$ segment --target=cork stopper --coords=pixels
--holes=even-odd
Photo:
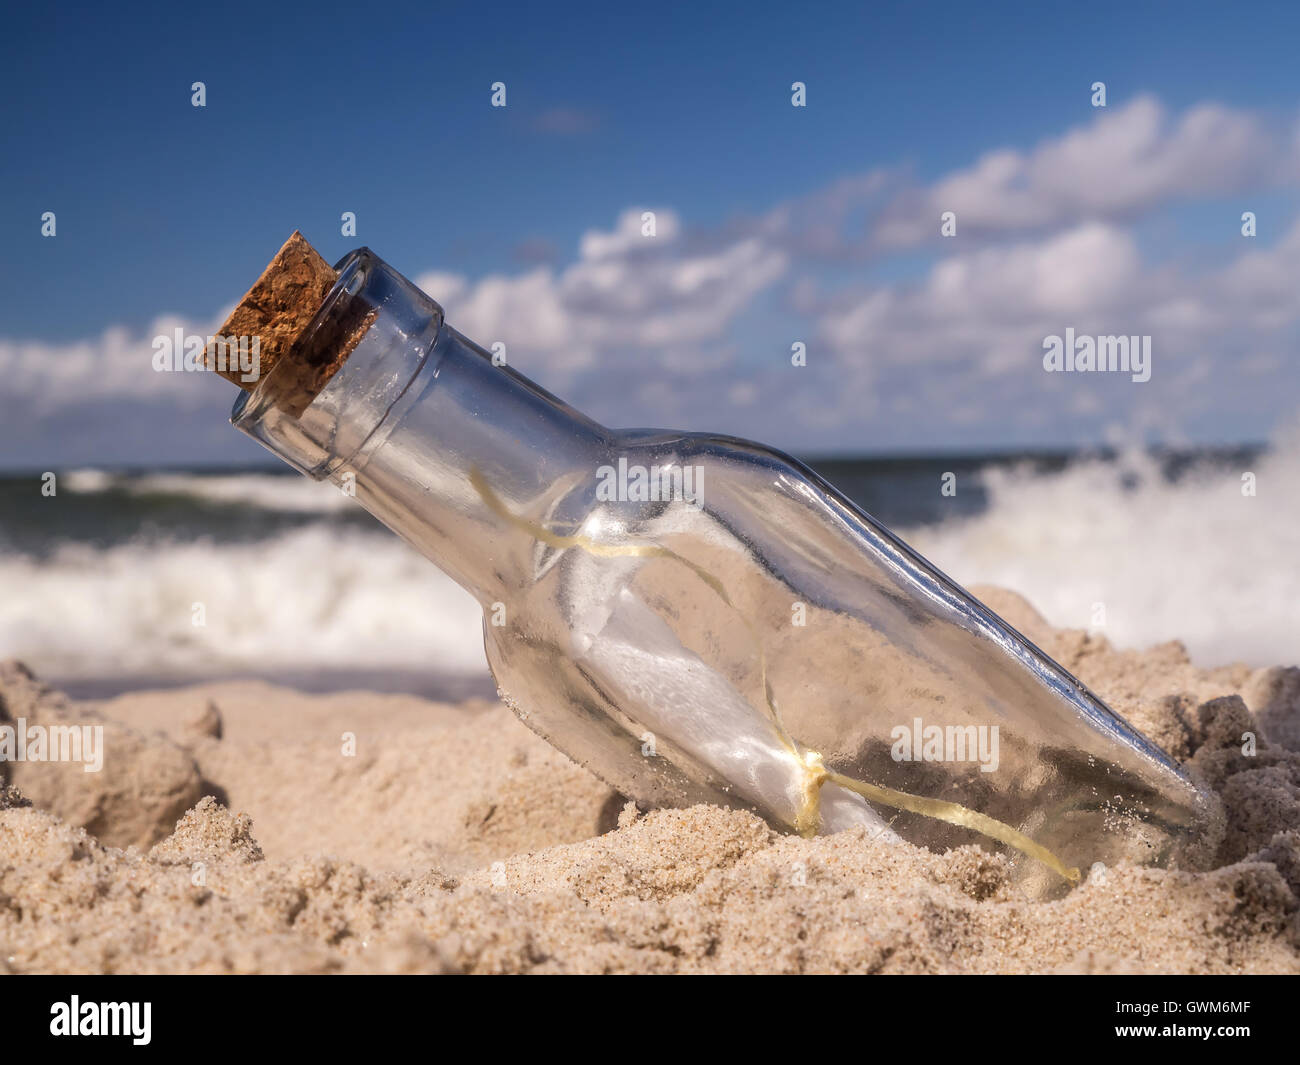
[[[272,400],[277,407],[298,418],[345,361],[375,318],[375,310],[356,298],[313,331],[309,329],[339,275],[298,232],[294,231],[221,327],[222,337],[260,337],[258,380],[245,381],[238,367],[223,368],[209,350],[209,367],[246,391],[251,391],[275,371]]]

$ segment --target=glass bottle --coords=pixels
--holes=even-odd
[[[1004,849],[1025,892],[1056,895],[1097,862],[1190,863],[1209,816],[1209,800],[1165,755],[1053,661],[801,463],[768,447],[732,437],[654,430],[610,431],[544,391],[451,328],[436,303],[366,249],[348,254],[311,331],[368,314],[369,328],[323,391],[297,419],[275,407],[275,370],[236,403],[231,422],[309,477],[345,484],[363,506],[472,593],[483,607],[486,654],[503,699],[528,726],[613,787],[644,805],[724,804],[752,809],[776,826],[810,835],[861,826],[870,834],[940,848],[975,842]]]

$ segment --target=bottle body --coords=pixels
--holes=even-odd
[[[483,606],[486,654],[503,696],[523,722],[615,788],[646,806],[715,802],[750,808],[776,825],[809,834],[861,826],[870,834],[939,848],[1001,839],[1029,893],[1060,891],[1064,870],[1125,859],[1166,864],[1192,841],[1208,815],[1203,796],[1164,755],[1057,665],[801,464],[759,444],[705,434],[606,430],[537,388],[447,326],[438,307],[365,252],[342,263],[341,300],[349,286],[381,307],[377,325],[299,423],[286,421],[254,396],[237,406],[234,422],[306,473],[354,485],[358,501],[471,591]],[[1046,865],[1017,834],[1060,860]]]

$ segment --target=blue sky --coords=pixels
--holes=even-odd
[[[96,11],[15,9],[0,47],[0,188],[0,465],[225,463],[259,458],[222,423],[231,397],[222,382],[168,379],[130,388],[165,323],[211,329],[295,227],[332,260],[363,242],[443,302],[453,323],[482,343],[506,339],[514,366],[609,424],[656,424],[741,433],[801,452],[942,450],[1094,444],[1130,432],[1171,440],[1261,440],[1300,407],[1294,364],[1300,306],[1280,290],[1297,263],[1297,11],[1290,5],[909,5],[376,5],[371,9],[259,5],[113,6]],[[1150,383],[1068,380],[1043,373],[1039,340],[1066,327],[1153,335],[1156,354]],[[664,239],[648,254],[618,235],[643,209],[655,210]],[[1018,154],[1004,183],[980,161],[1001,150]],[[936,239],[946,196],[958,214],[957,238]],[[1258,212],[1259,237],[1241,238],[1240,212]],[[789,367],[791,342],[808,343],[809,367]],[[340,212],[357,213],[358,237],[340,235]],[[1089,86],[1105,80],[1109,106],[1092,108]],[[490,107],[492,82],[506,82],[508,107]],[[41,212],[57,212],[57,237],[41,237]],[[793,81],[808,84],[808,107],[790,106]],[[207,107],[191,107],[192,82],[206,83]]]

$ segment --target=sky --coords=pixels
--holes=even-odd
[[[1300,411],[1300,76],[1294,54],[1300,15],[1294,5],[1123,4],[447,5],[124,5],[93,9],[22,6],[9,13],[0,49],[0,468],[235,465],[270,459],[226,424],[233,388],[209,374],[154,373],[152,339],[175,329],[209,335],[295,227],[332,261],[365,244],[441,302],[451,324],[486,347],[503,342],[512,366],[606,425],[711,430],[758,439],[799,454],[940,452],[1093,446],[1142,439],[1172,444],[1262,442]],[[1047,372],[1043,344],[1064,333],[1151,337],[1150,377]],[[343,212],[356,214],[356,237],[342,234]],[[493,83],[505,83],[505,107],[492,107]],[[1245,211],[1256,215],[1255,236],[1242,235]]]

